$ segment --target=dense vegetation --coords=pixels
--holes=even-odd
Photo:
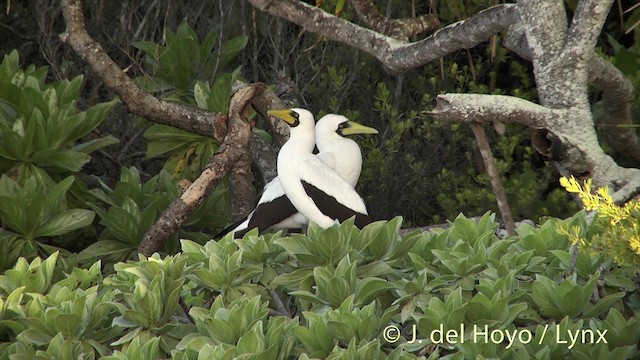
[[[492,146],[516,220],[533,219],[539,226],[521,226],[516,237],[498,239],[495,200],[470,130],[464,125],[435,121],[420,111],[431,108],[436,94],[446,92],[510,94],[534,101],[537,97],[530,66],[500,46],[498,36],[485,46],[461,52],[400,76],[390,76],[371,58],[303,31],[293,25],[261,15],[244,2],[144,2],[140,4],[85,1],[87,21],[90,31],[139,85],[160,98],[225,113],[234,80],[273,83],[283,99],[321,115],[334,111],[381,130],[379,138],[358,139],[366,159],[359,187],[374,218],[387,219],[359,231],[349,223],[323,231],[312,226],[307,235],[248,234],[242,239],[209,240],[229,222],[231,200],[227,183],[221,184],[166,244],[161,256],[137,257],[138,242],[166,206],[181,193],[180,181],[195,179],[220,145],[213,139],[149,122],[126,112],[102,83],[56,37],[65,28],[56,1],[14,2],[0,21],[9,30],[0,34],[0,272],[0,359],[107,358],[111,359],[308,358],[514,358],[639,358],[640,299],[635,282],[638,254],[619,251],[617,239],[638,240],[637,201],[625,215],[604,197],[599,201],[611,211],[593,221],[562,188],[552,164],[532,149],[527,131],[509,124],[504,135],[490,133]],[[640,88],[639,31],[623,33],[640,18],[640,9],[620,16],[613,11],[602,36],[602,52]],[[445,1],[437,9],[443,24],[464,18],[495,2]],[[399,235],[400,228],[437,223],[454,218],[449,229]],[[437,344],[432,330],[459,330],[462,323],[465,331],[446,343]],[[388,12],[394,17],[409,16],[405,2],[389,1]],[[498,338],[483,341],[472,332],[485,326]],[[632,159],[611,152],[621,163],[640,168]],[[332,12],[341,2],[324,1],[323,7]],[[418,2],[415,12],[428,12],[428,2]],[[573,347],[568,334],[585,335]],[[255,131],[270,141],[259,120]],[[593,92],[593,106],[598,110],[600,94]],[[479,221],[467,220],[466,216],[485,214]],[[521,335],[513,344],[506,334]],[[415,333],[423,342],[409,343]]]
[[[477,222],[459,215],[448,229],[398,235],[402,218],[374,223],[359,231],[351,221],[325,231],[311,225],[308,234],[283,237],[280,233],[258,236],[253,231],[241,239],[226,238],[201,245],[189,240],[181,240],[182,252],[173,256],[144,258],[114,265],[115,274],[104,274],[99,261],[89,267],[77,268],[77,256],[64,258],[55,253],[44,260],[20,261],[0,278],[0,333],[5,342],[0,345],[0,359],[90,359],[102,356],[106,359],[156,359],[170,357],[177,359],[404,359],[423,358],[474,359],[491,358],[512,359],[549,358],[612,359],[639,358],[640,299],[630,278],[635,268],[617,265],[605,256],[580,255],[572,269],[569,237],[560,233],[557,227],[577,228],[589,238],[603,230],[588,223],[582,211],[566,221],[548,220],[540,227],[522,226],[516,238],[498,239],[493,216],[486,214]],[[443,340],[442,334],[458,331]]]

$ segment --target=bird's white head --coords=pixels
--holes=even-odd
[[[344,116],[333,114],[327,114],[318,121],[316,125],[316,137],[323,136],[321,137],[329,136],[333,134],[337,134],[341,136],[345,136],[359,134],[378,134],[377,130],[373,128],[365,126],[350,120]]]
[[[306,134],[313,133],[315,128],[315,122],[313,114],[309,110],[298,108],[290,108],[292,109],[278,110],[272,110],[268,111],[268,115],[276,117],[284,121],[289,124],[291,136],[295,136],[298,134]]]

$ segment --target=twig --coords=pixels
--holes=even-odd
[[[476,138],[481,155],[495,195],[497,203],[507,230],[507,233],[510,237],[516,235],[514,221],[505,191],[501,181],[499,173],[495,165],[495,161],[488,141],[483,126],[477,123],[471,123],[470,125]]]

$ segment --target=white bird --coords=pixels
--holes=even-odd
[[[329,114],[321,118],[315,126],[315,142],[319,152],[316,156],[337,172],[351,187],[355,187],[359,179],[362,165],[362,157],[360,149],[356,142],[344,136],[356,134],[378,134],[377,130],[348,120],[345,116]],[[216,237],[223,236],[230,232],[235,232],[235,237],[241,237],[249,230],[256,227],[261,232],[269,228],[274,229],[285,229],[300,228],[309,222],[306,217],[298,212],[287,197],[278,177],[276,177],[264,187],[261,197],[255,209],[246,217],[231,225],[217,235]],[[303,109],[291,109],[298,112],[300,116],[314,118],[311,113]]]
[[[337,221],[342,222],[355,215],[355,226],[362,227],[371,222],[368,216],[367,210],[363,200],[357,193],[354,188],[326,163],[312,153],[313,147],[309,145],[309,139],[315,137],[315,130],[313,118],[306,112],[300,112],[301,108],[288,110],[270,111],[270,115],[278,117],[290,125],[290,138],[282,147],[278,155],[277,167],[279,180],[287,196],[295,208],[308,219],[325,228],[332,226]]]

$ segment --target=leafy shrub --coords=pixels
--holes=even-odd
[[[32,176],[37,176],[51,184],[50,173],[65,173],[78,172],[90,159],[88,154],[118,141],[112,135],[84,142],[79,141],[101,123],[117,102],[113,101],[97,104],[84,111],[77,111],[76,102],[80,94],[82,77],[51,83],[45,83],[47,68],[37,68],[32,65],[26,69],[20,69],[18,52],[14,50],[4,57],[0,70],[0,171],[11,173],[16,180],[23,181]]]
[[[373,359],[552,358],[617,359],[638,358],[640,307],[635,288],[620,280],[638,268],[613,264],[609,259],[582,254],[574,273],[564,262],[572,247],[567,235],[557,230],[570,224],[596,233],[581,212],[568,220],[549,219],[539,228],[523,226],[516,237],[500,240],[495,233],[497,225],[488,213],[477,222],[460,215],[445,229],[399,235],[401,218],[373,223],[359,231],[351,221],[323,230],[312,224],[307,235],[284,237],[279,233],[258,236],[253,230],[239,240],[229,236],[203,245],[183,239],[181,253],[163,258],[157,255],[114,265],[114,274],[102,276],[100,261],[83,270],[54,254],[45,260],[21,261],[0,277],[0,358],[55,358],[63,353],[67,358],[146,359],[164,358],[185,359],[217,358],[224,359]],[[587,339],[575,341],[575,333]],[[457,335],[446,338],[447,331]]]
[[[84,140],[106,117],[117,101],[96,104],[83,111],[78,111],[76,103],[80,95],[82,77],[50,83],[45,82],[47,69],[30,66],[25,69],[19,68],[19,57],[16,50],[5,56],[0,67],[0,170],[3,174],[0,180],[0,249],[3,255],[0,261],[0,270],[11,267],[19,256],[31,259],[38,255],[47,256],[69,244],[63,238],[91,225],[95,212],[82,208],[78,198],[82,196],[86,187],[81,181],[70,175],[79,171],[91,159],[88,154],[119,141],[112,136],[96,137],[88,141]]]
[[[55,251],[57,247],[36,241],[65,234],[91,224],[94,217],[94,212],[86,209],[74,208],[69,209],[65,197],[74,180],[73,176],[68,177],[50,188],[40,182],[34,177],[27,178],[23,187],[6,175],[1,175],[0,180],[0,218],[4,227],[0,230],[0,240],[4,255],[0,261],[0,267],[4,269],[12,266],[18,256],[35,257],[36,255],[49,254]]]

